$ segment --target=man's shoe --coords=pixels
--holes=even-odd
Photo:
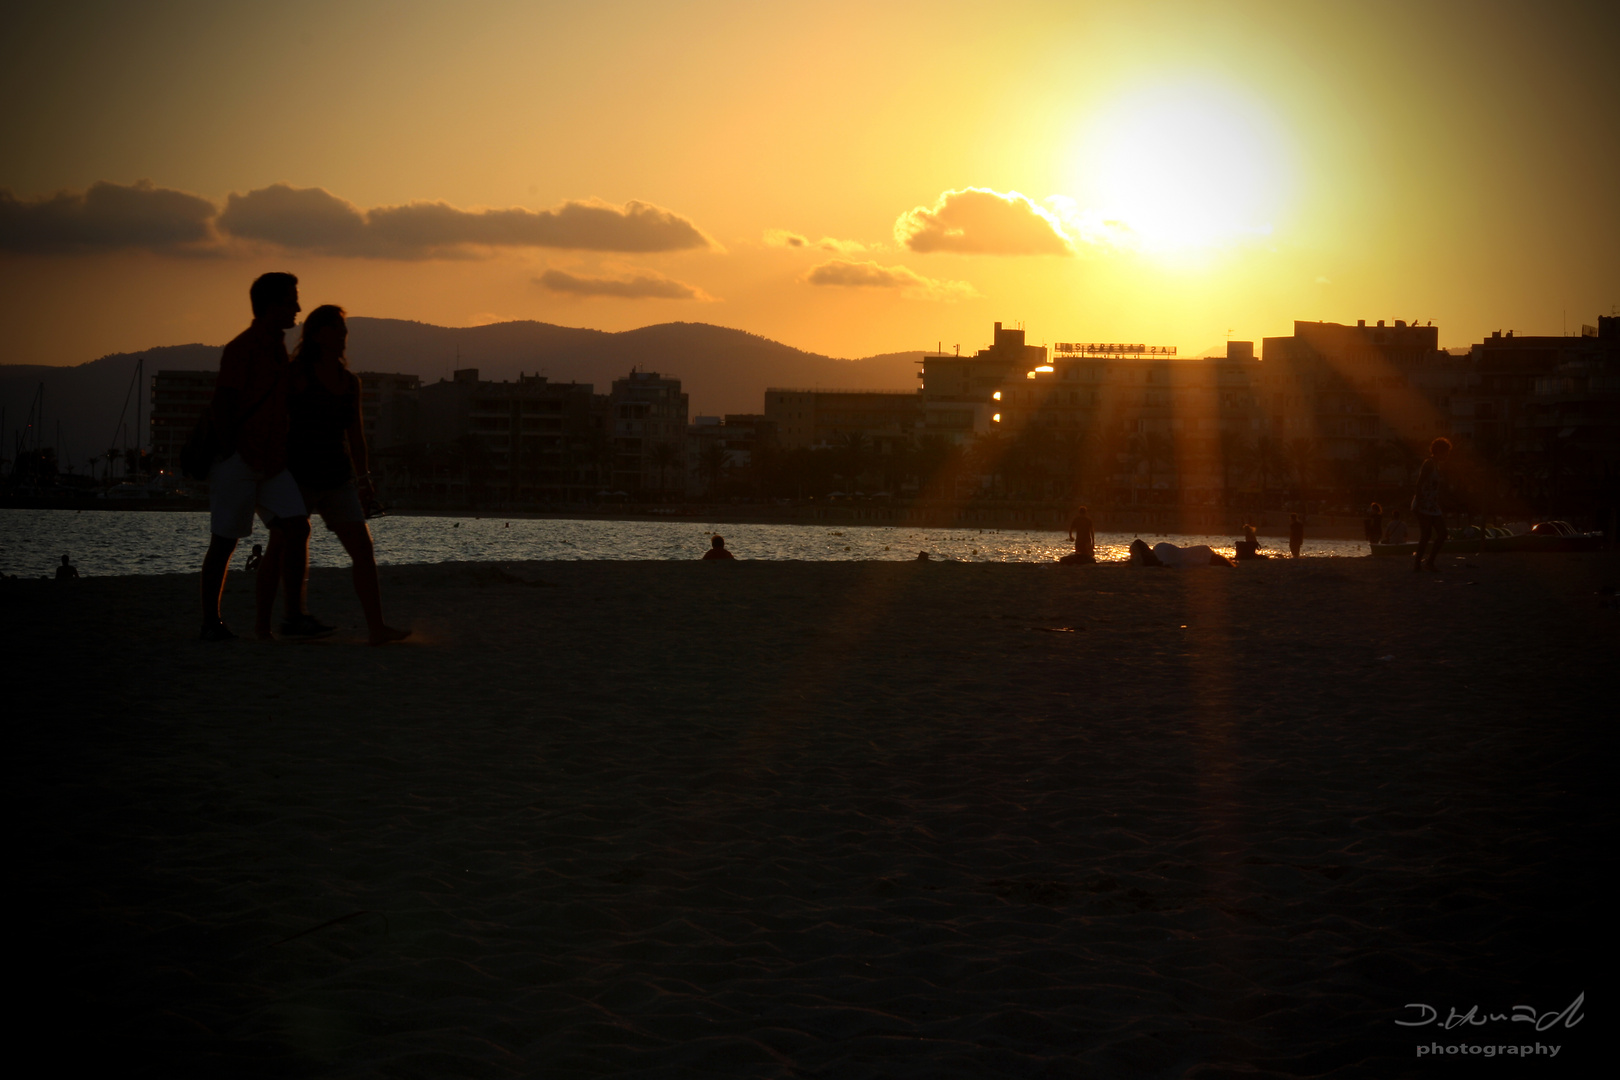
[[[313,640],[326,637],[332,634],[336,628],[323,623],[311,615],[304,613],[285,620],[280,626],[279,633],[282,637],[300,640]]]
[[[237,636],[222,622],[217,621],[204,624],[198,639],[205,642],[219,642],[235,640]]]

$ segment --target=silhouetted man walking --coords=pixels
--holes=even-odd
[[[287,273],[268,273],[255,280],[249,291],[254,315],[252,325],[224,347],[211,410],[220,454],[209,475],[211,540],[201,574],[202,641],[227,641],[236,637],[221,620],[220,603],[229,562],[238,540],[251,535],[255,511],[282,537],[282,574],[288,617],[282,633],[298,637],[317,637],[332,632],[302,611],[302,583],[307,569],[309,530],[308,514],[297,485],[286,468],[288,355],[283,332],[295,325],[299,310],[296,277]]]

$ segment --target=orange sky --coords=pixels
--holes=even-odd
[[[1464,345],[1495,329],[1560,334],[1620,304],[1620,76],[1610,54],[1620,31],[1615,5],[1446,3],[681,4],[657,3],[280,4],[270,16],[234,4],[44,5],[15,21],[0,48],[7,109],[0,119],[0,363],[79,363],[107,352],[229,337],[245,323],[247,282],[267,268],[299,274],[306,304],[338,302],[354,313],[458,325],[521,318],[613,330],[678,319],[730,325],[834,356],[986,342],[992,321],[1024,322],[1033,342],[1128,339],[1200,352],[1225,340],[1288,333],[1292,319],[1433,319],[1445,345]]]

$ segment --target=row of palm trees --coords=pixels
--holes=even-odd
[[[725,470],[720,486],[734,494],[773,497],[804,497],[838,491],[959,498],[966,496],[1037,500],[1067,499],[1097,493],[1147,501],[1176,498],[1195,476],[1225,500],[1244,493],[1254,497],[1325,498],[1337,493],[1408,485],[1421,459],[1414,450],[1393,442],[1369,445],[1360,459],[1348,463],[1327,457],[1318,441],[1225,433],[1217,439],[1178,441],[1159,431],[1109,437],[1094,433],[1031,430],[1014,437],[989,432],[960,445],[940,436],[926,436],[910,444],[876,445],[862,434],[850,435],[834,446],[760,453],[750,470]]]
[[[702,489],[687,493],[681,448],[669,442],[645,446],[635,472],[616,470],[613,447],[603,439],[575,441],[548,461],[546,476],[562,479],[584,497],[608,486],[628,491],[637,475],[642,483],[630,495],[649,498],[716,497],[751,499],[800,499],[838,492],[949,499],[1090,500],[1116,502],[1211,502],[1248,507],[1314,503],[1352,507],[1371,501],[1400,504],[1408,497],[1426,449],[1393,439],[1363,441],[1350,458],[1331,453],[1320,440],[1227,432],[1213,438],[1176,438],[1161,432],[1111,433],[1045,429],[1033,426],[1014,436],[990,432],[960,444],[942,436],[877,440],[856,432],[827,447],[786,449],[760,444],[743,467],[718,443],[703,448],[694,464]],[[1468,446],[1455,456],[1453,505],[1505,513],[1511,508],[1567,512],[1592,482],[1555,438],[1551,447]],[[497,493],[491,456],[478,439],[469,436],[441,446],[416,445],[394,455],[391,463],[404,488],[428,478],[457,478],[475,499]]]

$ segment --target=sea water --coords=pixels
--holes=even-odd
[[[700,558],[718,531],[738,559],[831,561],[909,560],[926,550],[933,559],[984,562],[1049,562],[1073,550],[1062,531],[888,526],[723,523],[694,520],[509,519],[496,516],[437,516],[389,515],[370,521],[379,564],[400,564],[457,561],[584,560],[679,560]],[[85,576],[195,573],[199,568],[210,537],[206,512],[85,511],[0,509],[0,572],[30,577],[51,574],[65,552]],[[350,561],[335,538],[317,519],[312,520],[311,565],[346,566]],[[1306,539],[1303,555],[1315,558],[1368,555],[1365,542]],[[1140,534],[1150,544],[1164,540],[1181,545],[1206,544],[1231,557],[1235,537]],[[1134,534],[1098,533],[1098,561],[1123,560]],[[266,540],[263,526],[257,523],[254,536],[240,542],[232,567],[238,569],[254,543]]]

